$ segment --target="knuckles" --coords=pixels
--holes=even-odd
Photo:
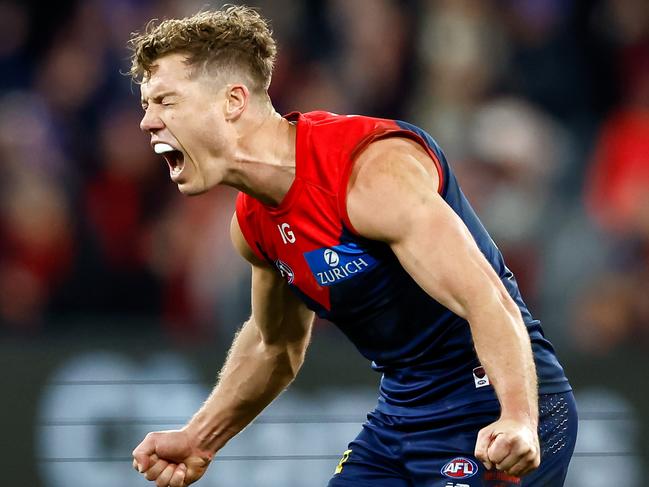
[[[486,426],[478,432],[474,454],[477,459],[484,463],[487,468],[491,465],[509,475],[520,477],[538,468],[540,464],[539,443],[534,430],[520,426],[518,427],[505,423]]]

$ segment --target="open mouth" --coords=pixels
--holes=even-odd
[[[154,150],[157,154],[161,154],[167,162],[172,177],[180,174],[184,167],[184,154],[180,151],[165,143],[156,143],[154,146]]]

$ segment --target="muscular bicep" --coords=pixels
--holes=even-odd
[[[290,290],[286,282],[275,269],[255,255],[242,234],[235,214],[231,223],[231,238],[235,247],[244,258],[251,264],[252,274],[252,304],[252,317],[265,343],[272,344],[290,343],[308,339],[313,321],[315,315]]]
[[[270,344],[296,342],[308,339],[315,314],[305,306],[289,288],[284,279],[274,270],[268,267],[252,266],[252,314],[255,322],[259,328],[265,343]]]
[[[499,278],[479,249],[472,236],[462,221],[437,192],[438,182],[427,168],[426,156],[397,145],[366,151],[357,159],[348,191],[347,205],[350,221],[362,236],[388,243],[404,268],[428,294],[455,313],[468,319],[473,312],[483,304],[494,299],[507,299],[506,291]]]

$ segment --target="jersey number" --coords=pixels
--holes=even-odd
[[[296,239],[294,232],[290,228],[289,224],[285,223],[280,224],[282,225],[276,225],[279,231],[282,238],[284,244],[291,243],[295,243]]]

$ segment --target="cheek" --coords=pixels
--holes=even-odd
[[[196,134],[200,139],[201,143],[206,146],[211,151],[216,150],[220,151],[225,144],[227,139],[227,128],[222,125],[219,120],[216,120],[212,117],[205,117],[197,128]]]
[[[174,131],[180,142],[187,150],[191,157],[201,160],[207,156],[215,157],[222,155],[227,144],[227,135],[229,128],[217,111],[209,107],[194,104],[181,114],[177,113],[173,114],[174,118]]]

